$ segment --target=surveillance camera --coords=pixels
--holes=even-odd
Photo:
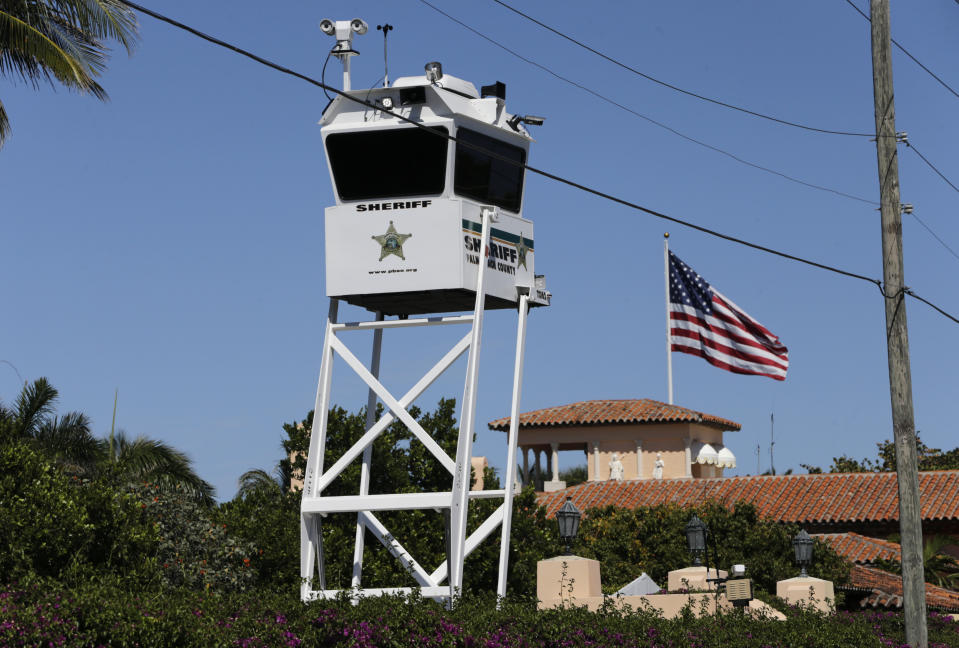
[[[428,63],[425,65],[426,77],[432,84],[443,78],[442,66],[440,62],[433,61]]]
[[[368,29],[367,23],[361,19],[355,17],[351,22],[351,29],[355,32],[360,35],[367,33]]]
[[[320,22],[319,26],[321,30],[325,34],[330,36],[334,35],[335,31],[335,27],[334,22],[328,19],[324,19]]]
[[[734,564],[731,571],[734,577],[739,578],[743,577],[746,572],[746,566],[743,564]]]
[[[526,124],[534,126],[541,126],[545,121],[545,117],[538,116],[532,115],[525,115],[522,120]]]

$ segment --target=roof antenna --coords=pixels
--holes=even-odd
[[[381,25],[377,25],[376,29],[382,31],[384,36],[384,77],[383,86],[384,88],[389,87],[387,52],[387,36],[389,31],[393,30],[393,26],[387,23]]]
[[[771,411],[770,418],[770,438],[771,438],[769,451],[770,455],[770,471],[772,475],[776,475],[773,456],[774,452],[774,415]]]

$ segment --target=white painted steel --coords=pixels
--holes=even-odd
[[[359,523],[369,529],[373,534],[408,571],[422,587],[434,587],[438,584],[409,553],[374,515],[367,511],[358,512]],[[359,583],[354,583],[354,587],[358,587]]]
[[[350,366],[354,371],[380,398],[386,405],[428,449],[434,456],[450,473],[454,473],[456,465],[439,445],[389,392],[363,365],[337,337],[331,335],[331,346]]]
[[[316,490],[317,494],[321,493],[333,480],[393,422],[394,417],[391,413],[387,413],[370,429],[320,477]],[[412,388],[398,402],[405,409],[411,404],[468,348],[471,335],[467,334]]]
[[[352,583],[352,587],[359,587],[362,579],[362,566],[365,547],[365,526],[363,522],[363,512],[357,515],[354,552]],[[359,496],[368,495],[372,454],[372,443],[364,448],[360,475]],[[370,365],[371,374],[378,379],[379,375],[383,332],[383,328],[376,328],[373,335],[373,346]],[[366,430],[370,431],[375,421],[377,396],[371,388],[368,393],[368,398],[366,416]],[[383,321],[383,314],[379,311],[376,316],[377,321]]]
[[[467,494],[471,484],[471,460],[473,436],[475,428],[476,398],[485,303],[485,280],[488,268],[484,255],[478,264],[475,292],[474,320],[467,369],[467,375],[462,404],[456,462],[453,483],[453,493],[450,518],[451,553],[449,560],[451,565],[450,576],[450,588],[461,591],[463,580],[463,571],[468,505]],[[496,214],[496,208],[482,208],[482,222],[481,251],[488,250],[491,226]]]
[[[518,307],[518,319],[510,418],[506,469],[504,478],[505,482],[504,512],[501,535],[497,588],[497,597],[505,597],[511,529],[512,505],[517,466],[516,457],[524,365],[526,330],[529,306],[529,296],[524,294],[520,296]]]
[[[452,491],[416,493],[372,494],[364,496],[354,495],[319,497],[304,500],[301,504],[301,512],[310,514],[389,510],[441,509],[450,507]],[[504,497],[506,489],[494,489],[496,490],[468,491],[469,499],[492,499]]]
[[[449,591],[447,587],[443,586],[425,587],[421,588],[405,587],[383,588],[374,588],[359,590],[354,593],[354,599],[388,595],[409,594],[415,592],[419,592],[424,598],[445,599],[449,598]],[[343,594],[343,590],[311,590],[303,600],[306,602],[323,599],[335,599]]]
[[[472,323],[473,315],[461,315],[459,316],[451,316],[408,319],[402,320],[392,320],[342,323],[333,325],[333,330],[337,332],[348,330],[369,330],[399,328],[408,328],[425,326],[450,325]]]
[[[333,358],[329,345],[329,340],[332,336],[331,327],[337,320],[339,300],[331,298],[323,346],[320,372],[314,408],[314,417],[310,448],[304,479],[304,498],[312,492],[314,477],[317,470],[322,471],[323,455],[325,451],[326,409],[325,405],[328,401]],[[321,521],[315,518],[306,519],[301,513],[300,535],[301,539],[301,594],[312,588],[312,581],[315,574],[322,588],[325,588],[325,568],[323,556]],[[322,430],[323,444],[315,433],[317,429],[316,412],[324,412]]]
[[[501,524],[504,517],[505,504],[499,507],[466,539],[464,553],[464,559],[467,557]],[[439,583],[448,577],[448,562],[444,561],[430,576],[435,581]]]

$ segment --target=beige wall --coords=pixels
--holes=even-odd
[[[618,453],[624,468],[624,480],[652,479],[657,453],[661,453],[664,464],[663,479],[687,477],[686,440],[707,442],[714,445],[723,443],[723,431],[713,427],[692,423],[661,423],[653,424],[576,426],[521,429],[519,435],[520,448],[536,448],[544,450],[547,456],[551,450],[551,443],[559,443],[559,450],[585,450],[589,481],[604,481],[609,479],[609,466],[613,452]],[[692,477],[722,476],[722,469],[692,464]],[[642,460],[642,471],[638,472],[636,449],[636,440],[641,442]],[[596,473],[593,444],[597,440],[599,444],[599,473]],[[532,452],[529,460],[535,461]]]

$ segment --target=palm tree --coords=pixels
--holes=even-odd
[[[113,440],[113,453],[109,449],[108,440],[104,439],[100,440],[102,455],[100,468],[104,470],[110,467],[118,479],[128,484],[133,484],[146,482],[156,484],[163,488],[178,488],[187,498],[209,506],[214,503],[215,488],[197,475],[192,466],[192,462],[184,453],[161,441],[142,436],[130,440],[123,430],[118,430]]]
[[[55,462],[74,474],[86,474],[91,472],[101,457],[100,442],[91,433],[89,420],[83,413],[71,412],[59,417],[54,414],[58,392],[44,377],[26,385],[18,396],[13,408],[7,408],[0,404],[0,434],[5,437],[24,441],[36,448]]]
[[[134,12],[119,0],[0,0],[0,74],[14,77],[38,87],[40,81],[57,82],[80,93],[89,93],[101,100],[107,99],[106,91],[94,80],[105,70],[108,51],[104,40],[116,40],[130,53],[137,38],[137,22]],[[10,124],[2,103],[0,103],[0,148],[10,132]]]
[[[291,472],[289,462],[279,462],[271,474],[262,469],[253,469],[242,474],[239,480],[239,489],[236,498],[243,499],[256,493],[262,493],[277,496],[290,491],[291,481]]]
[[[98,439],[91,434],[88,417],[73,411],[58,418],[54,413],[58,392],[44,377],[24,386],[12,409],[0,405],[0,438],[12,438],[29,443],[67,471],[84,476],[108,476],[125,485],[148,482],[167,488],[176,488],[189,498],[211,506],[214,501],[214,488],[194,471],[191,460],[182,452],[160,441],[141,436],[131,440],[122,430],[107,439]]]

